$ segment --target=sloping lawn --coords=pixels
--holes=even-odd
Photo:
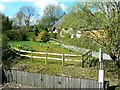
[[[41,73],[51,75],[57,75],[78,78],[91,79],[98,80],[99,62],[96,67],[92,67],[90,68],[86,66],[87,67],[83,68],[81,67],[81,63],[79,62],[73,62],[73,61],[71,62],[65,61],[65,65],[63,66],[62,67],[62,62],[60,61],[52,60],[48,60],[48,62],[46,66],[45,64],[45,60],[43,59],[35,59],[23,58],[25,59],[21,58],[23,59],[19,60],[19,62],[14,64],[13,67],[14,69],[18,69],[24,71],[39,73]],[[108,68],[108,64],[109,66],[114,67],[110,65],[113,65],[109,63],[107,63],[104,65],[105,75],[105,80],[111,81],[109,82],[111,87],[111,85],[118,85],[118,81],[120,81],[116,78],[119,76],[116,74],[115,75],[114,69],[110,68]]]
[[[64,48],[59,45],[56,45],[49,42],[47,43],[41,42],[27,41],[10,41],[9,44],[15,47],[20,48],[22,49],[31,51],[31,50],[43,52],[59,53],[62,54],[78,54],[78,53],[70,51],[70,50]]]

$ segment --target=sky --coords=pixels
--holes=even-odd
[[[39,14],[40,18],[43,14],[43,11],[47,5],[52,4],[56,5],[60,5],[65,12],[68,8],[69,8],[74,4],[73,1],[75,0],[71,0],[70,2],[62,0],[0,0],[0,12],[1,12],[7,16],[11,18],[14,17],[19,10],[19,8],[26,5],[27,6],[31,6],[35,7],[35,8]]]

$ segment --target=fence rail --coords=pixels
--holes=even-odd
[[[97,85],[99,85],[98,81],[85,79],[73,78],[60,76],[56,76],[48,75],[37,73],[24,72],[24,71],[11,70],[12,75],[11,76],[10,80],[11,82],[15,82],[19,84],[25,85],[29,85],[36,86],[42,88],[96,88],[100,87]]]
[[[92,57],[92,51],[88,51],[88,52],[82,55],[82,68],[84,68],[84,65],[87,60],[87,64],[89,62],[91,57]]]
[[[47,64],[47,61],[48,59],[53,60],[62,60],[62,66],[64,66],[65,61],[72,61],[72,59],[68,59],[64,57],[81,57],[82,55],[68,54],[60,54],[56,53],[42,52],[38,52],[28,51],[17,49],[19,48],[11,47],[15,50],[19,52],[15,54],[17,54],[21,56],[27,57],[32,59],[33,58],[38,58],[45,59],[45,64]],[[62,58],[54,58],[47,55],[61,56],[60,57]],[[46,56],[33,56],[33,54],[42,54]],[[20,54],[22,53],[26,53],[31,54],[31,55]],[[74,60],[74,61],[79,62],[77,61],[81,62],[83,60]]]

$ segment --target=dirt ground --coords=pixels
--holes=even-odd
[[[4,88],[9,88],[7,89],[12,88],[38,88],[33,86],[28,86],[19,84],[13,83],[6,83],[2,85],[0,85],[0,90]]]

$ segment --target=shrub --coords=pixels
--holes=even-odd
[[[4,35],[6,34],[2,35],[2,60],[3,68],[9,69],[9,67],[10,69],[13,61],[11,61],[15,58],[16,58],[17,55],[15,54],[8,43],[8,39],[6,35]]]
[[[9,40],[21,40],[19,41],[23,40],[25,41],[26,39],[27,41],[27,35],[25,31],[21,29],[17,30],[11,30],[7,32],[7,37],[8,35]]]
[[[38,37],[36,37],[36,41],[45,42],[49,41],[49,35],[47,31],[43,30],[39,33]]]
[[[19,40],[26,41],[27,40],[27,36],[26,31],[22,30],[23,29],[19,29],[17,32],[19,39]]]
[[[57,36],[57,33],[49,33],[49,38],[55,38],[56,40]]]
[[[36,41],[36,36],[34,36],[33,38],[32,36],[32,41]]]
[[[17,30],[11,30],[7,32],[7,35],[10,40],[18,40],[18,37]]]

